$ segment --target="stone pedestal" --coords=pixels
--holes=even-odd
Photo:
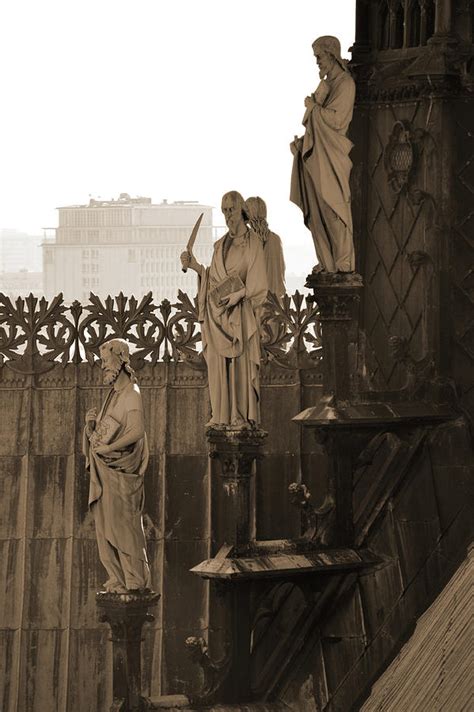
[[[342,430],[339,426],[339,407],[357,401],[358,384],[358,308],[363,285],[361,276],[356,273],[334,273],[318,272],[308,276],[306,286],[312,289],[319,312],[321,327],[323,351],[323,396],[317,406],[302,412],[293,419],[302,425],[309,426],[308,418],[318,442],[326,448],[330,463],[326,497],[321,508],[316,513],[318,517],[318,534],[316,539],[322,546],[351,546],[353,541],[352,486],[353,456],[351,427]]]
[[[232,547],[235,553],[245,550],[254,537],[255,519],[254,484],[255,460],[261,456],[262,446],[267,433],[259,429],[244,429],[236,430],[228,429],[208,429],[207,434],[210,456],[217,466],[212,468],[212,495],[211,518],[212,537],[217,550],[225,544]]]
[[[308,276],[306,286],[313,290],[314,297],[319,309],[319,320],[321,324],[323,348],[323,392],[325,396],[344,401],[348,400],[357,388],[358,311],[358,306],[363,285],[361,276],[356,273],[328,273],[318,272]]]
[[[211,429],[206,430],[211,461],[211,525],[213,558],[210,562],[211,568],[219,569],[231,557],[236,557],[248,551],[255,539],[255,461],[262,456],[262,446],[267,433],[259,429]],[[194,661],[201,666],[204,681],[201,689],[189,692],[194,701],[203,704],[216,702],[247,702],[251,696],[250,680],[251,630],[251,585],[248,580],[235,582],[219,578],[210,588],[210,624],[208,641],[191,638],[186,642]]]
[[[96,603],[100,613],[100,620],[109,624],[112,632],[113,656],[113,701],[110,712],[140,712],[149,708],[147,703],[141,695],[141,633],[144,622],[153,622],[154,617],[148,610],[157,604],[160,594],[153,592],[120,594],[101,591],[96,593]]]

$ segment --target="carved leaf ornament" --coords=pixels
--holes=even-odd
[[[179,290],[176,304],[166,299],[155,305],[151,291],[139,299],[121,294],[103,299],[91,293],[89,303],[80,304],[77,300],[70,305],[64,304],[61,293],[48,303],[44,298],[39,299],[30,294],[27,298],[19,297],[15,302],[0,292],[0,367],[5,364],[13,370],[23,374],[41,373],[50,370],[57,361],[63,364],[87,362],[92,365],[99,360],[99,346],[105,340],[115,337],[125,338],[129,342],[133,368],[140,369],[147,363],[183,361],[198,369],[205,369],[205,364],[201,349],[201,337],[197,301]],[[263,363],[274,361],[283,368],[316,368],[321,357],[320,327],[317,320],[318,308],[297,291],[293,296],[285,295],[280,299],[270,293],[262,315],[262,349]]]

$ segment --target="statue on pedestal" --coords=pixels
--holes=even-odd
[[[353,145],[346,135],[352,117],[355,98],[355,84],[341,55],[339,39],[331,36],[323,36],[314,41],[313,46],[321,81],[316,91],[305,99],[306,110],[302,122],[305,128],[305,137],[296,138],[290,145],[294,158],[291,185],[290,200],[302,209],[305,224],[311,231],[319,264],[316,271],[337,272],[353,272],[355,267],[349,178],[352,166],[349,154]]]
[[[210,268],[199,264],[193,254],[187,250],[180,255],[183,269],[190,268],[197,272],[199,279],[199,319],[202,324],[203,353],[207,364],[212,416],[208,426],[212,428],[228,427],[234,429],[257,427],[260,421],[260,400],[259,377],[260,353],[259,314],[266,299],[268,289],[264,251],[261,238],[247,225],[249,218],[243,197],[237,191],[231,191],[223,196],[221,205],[228,229],[227,233],[216,242]]]
[[[100,348],[101,363],[104,374],[104,383],[111,388],[99,412],[94,407],[86,413],[83,446],[87,467],[90,472],[89,505],[94,515],[99,557],[109,577],[103,588],[108,592],[124,594],[132,591],[141,592],[151,588],[150,572],[147,557],[142,517],[144,501],[144,475],[148,461],[148,448],[144,425],[142,399],[130,361],[128,344],[122,339],[113,339],[103,343]]]

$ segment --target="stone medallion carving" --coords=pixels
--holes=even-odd
[[[397,121],[394,125],[384,155],[384,162],[388,177],[388,181],[392,189],[397,193],[399,193],[407,189],[416,165],[417,157],[416,138],[409,123],[405,121]]]

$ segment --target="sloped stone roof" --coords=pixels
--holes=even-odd
[[[470,545],[467,558],[428,610],[421,616],[411,637],[391,664],[373,687],[370,697],[362,707],[361,712],[448,712],[462,712],[471,709],[474,686],[473,664],[474,556],[474,544]]]

